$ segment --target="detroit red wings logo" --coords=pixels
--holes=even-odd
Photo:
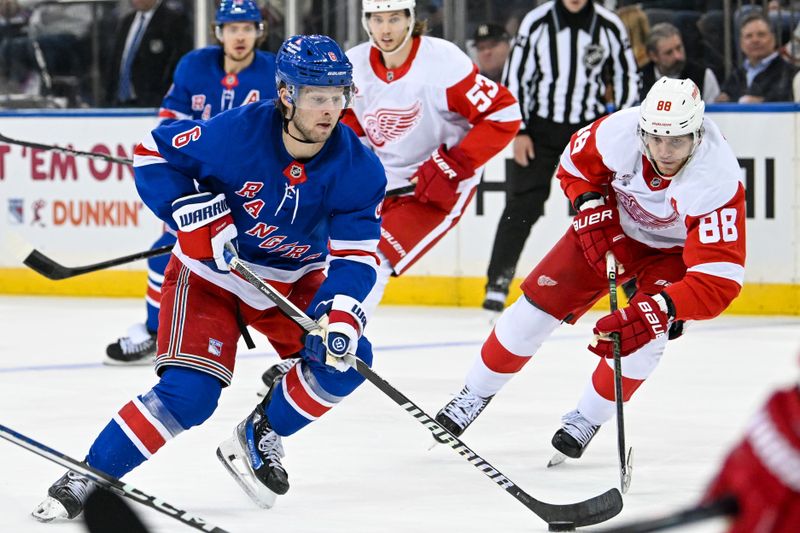
[[[422,120],[422,106],[419,100],[407,108],[397,109],[379,109],[374,113],[366,114],[364,120],[364,129],[371,142],[377,147],[381,147],[388,143],[393,142],[405,136]]]
[[[661,218],[651,213],[642,207],[633,195],[627,195],[618,190],[615,190],[617,197],[618,203],[630,216],[635,221],[646,229],[665,229],[675,225],[678,221],[679,217],[678,212],[673,212],[668,218]]]

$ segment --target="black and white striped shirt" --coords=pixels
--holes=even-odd
[[[519,101],[524,119],[524,130],[534,116],[555,122],[575,124],[591,121],[606,113],[604,98],[606,86],[603,80],[603,72],[612,82],[616,109],[632,106],[638,99],[637,84],[638,80],[637,67],[631,50],[627,33],[620,19],[611,11],[590,1],[585,8],[576,14],[569,13],[560,2],[551,0],[530,11],[522,21],[513,47],[505,67],[504,78],[505,84]]]

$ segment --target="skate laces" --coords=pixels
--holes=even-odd
[[[86,499],[89,490],[90,480],[78,473],[70,470],[65,476],[64,482],[55,490],[58,492],[65,493],[77,500],[82,504]]]
[[[267,463],[269,467],[275,467],[286,472],[281,463],[281,460],[285,455],[280,436],[267,425],[264,434],[258,442],[257,446],[262,455],[262,459]]]
[[[582,416],[578,410],[574,410],[562,416],[563,429],[579,442],[581,446],[585,446],[600,426],[594,425]]]
[[[149,349],[153,344],[155,340],[151,337],[140,342],[136,342],[129,337],[123,337],[119,339],[120,347],[123,353],[127,355],[138,353]]]
[[[444,414],[463,429],[475,419],[489,401],[491,397],[485,398],[478,396],[470,391],[468,387],[464,387],[458,395],[446,405],[443,409]]]

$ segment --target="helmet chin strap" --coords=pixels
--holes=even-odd
[[[298,137],[294,135],[290,132],[288,127],[289,123],[293,118],[295,113],[295,109],[293,106],[289,117],[284,117],[282,122],[283,124],[283,131],[290,137],[296,141],[305,144],[319,144],[319,142],[311,141],[307,139]]]
[[[662,173],[658,166],[658,165],[644,139],[645,132],[643,132],[639,127],[639,133],[641,149],[644,154],[650,162],[657,175],[663,179],[670,180],[679,174],[687,165],[693,156],[702,139],[703,132],[702,128],[696,132],[693,133],[693,142],[691,152],[678,170],[673,174],[668,176]]]

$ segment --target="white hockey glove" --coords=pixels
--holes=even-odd
[[[236,247],[236,239],[238,232],[223,193],[215,195],[209,192],[204,192],[183,197],[176,200],[172,203],[173,211],[173,218],[178,228],[178,239],[182,251],[188,256],[202,262],[217,272],[226,273],[231,271],[223,256],[224,245],[230,242]]]

